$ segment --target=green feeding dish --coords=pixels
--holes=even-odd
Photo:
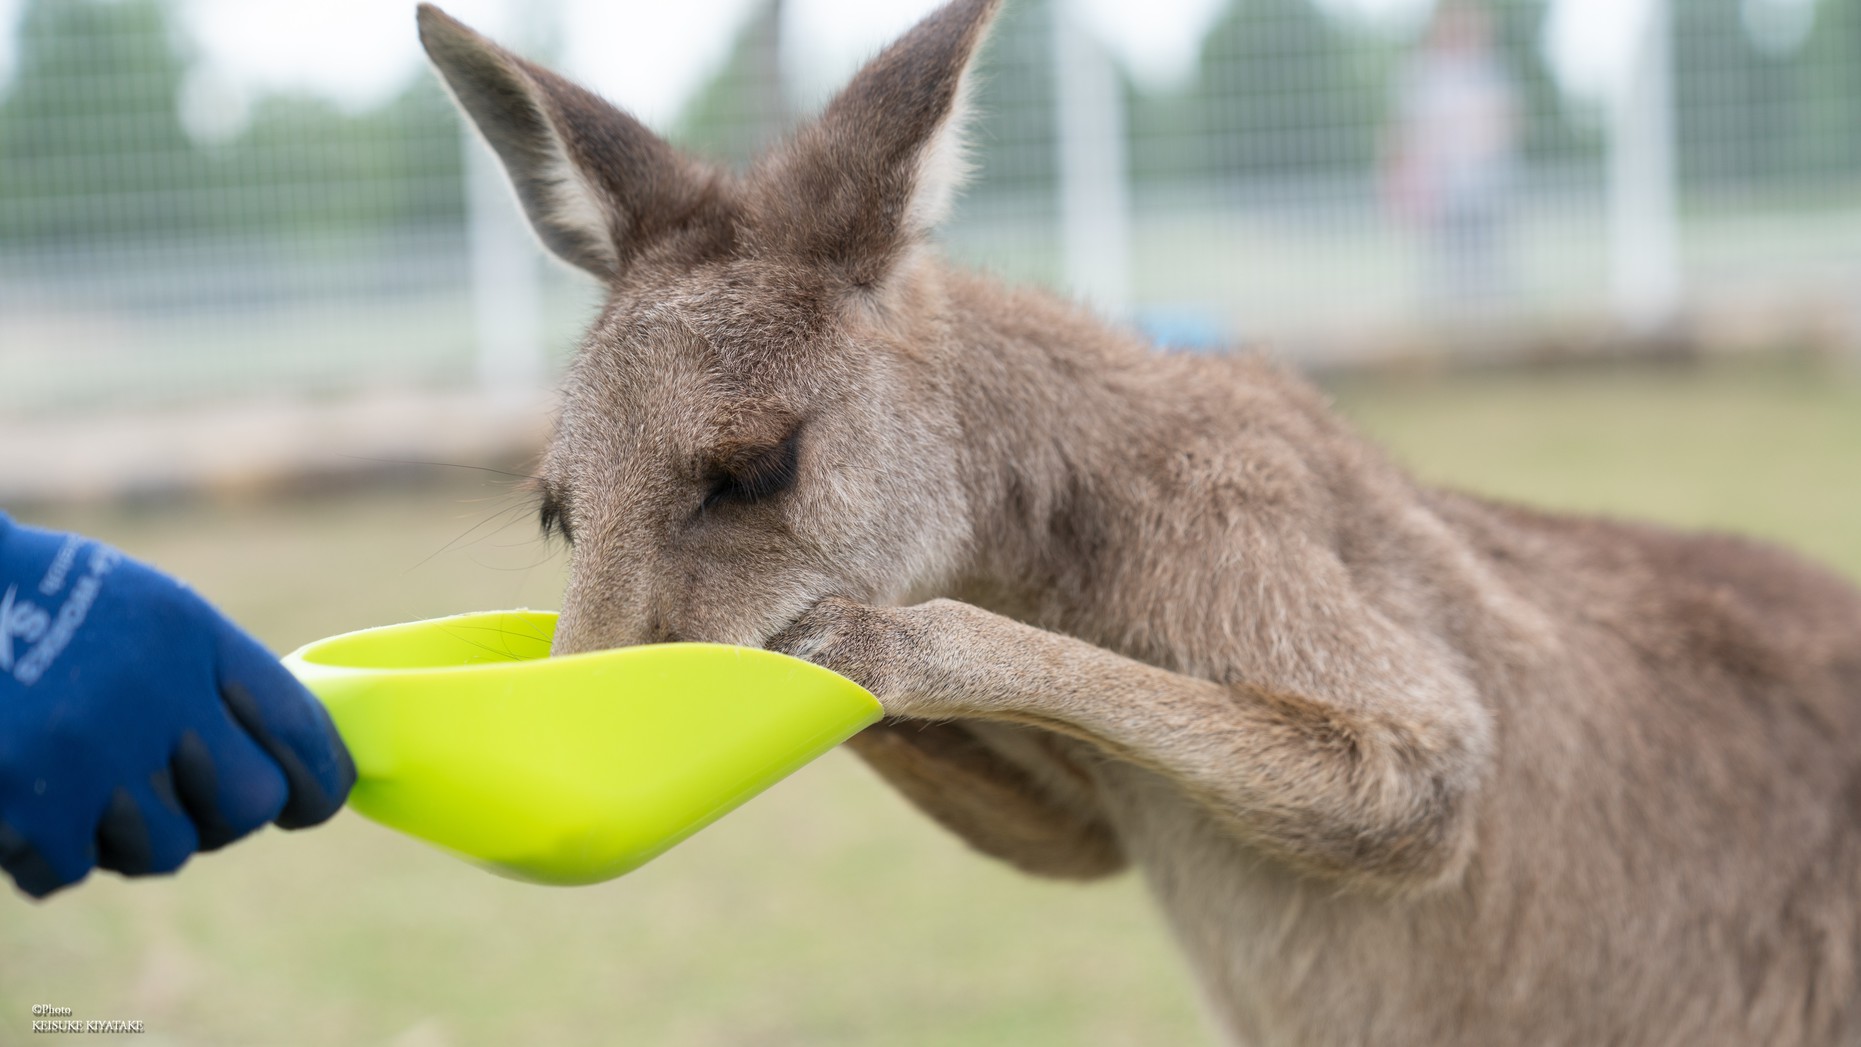
[[[539,883],[568,885],[600,882],[633,870],[875,721],[883,710],[871,694],[845,677],[788,655],[732,645],[685,643],[639,646],[549,658],[556,613],[518,610],[476,613],[358,631],[313,642],[283,661],[326,705],[354,760],[359,777],[348,804],[372,820],[432,843],[505,876]]]

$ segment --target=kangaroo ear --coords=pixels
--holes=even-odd
[[[455,100],[503,162],[529,220],[546,247],[563,260],[606,280],[617,279],[638,247],[693,217],[715,191],[715,176],[681,154],[635,119],[582,87],[510,53],[432,5],[422,3],[416,13],[422,45]]]
[[[805,260],[837,269],[851,283],[865,287],[880,279],[902,251],[945,219],[967,172],[963,143],[971,62],[999,5],[999,0],[952,0],[868,63],[827,107],[820,118],[768,162],[760,183],[773,196],[764,211],[775,215],[773,235]]]

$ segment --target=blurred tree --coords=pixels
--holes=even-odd
[[[163,6],[154,0],[101,3],[90,0],[31,0],[20,23],[14,86],[0,110],[0,242],[161,233],[190,225],[198,218],[185,192],[202,177],[199,161],[179,122],[174,101],[184,71]]]
[[[363,114],[347,114],[320,98],[267,96],[253,105],[248,126],[230,141],[207,145],[190,139],[178,114],[177,99],[187,72],[183,43],[159,0],[31,0],[21,22],[14,86],[0,107],[0,243],[55,241],[68,245],[214,233],[262,236],[461,221],[464,211],[459,122],[442,90],[424,75],[388,103]]]
[[[684,107],[671,136],[677,141],[710,158],[741,167],[792,127],[794,119],[781,66],[783,0],[763,0],[738,34],[728,57],[718,71]]]
[[[1379,60],[1364,61],[1364,50],[1348,29],[1307,0],[1235,0],[1205,39],[1191,102],[1199,111],[1198,130],[1207,144],[1212,172],[1225,177],[1281,176],[1326,171],[1364,171],[1370,167],[1387,104],[1386,64]]]
[[[1052,48],[1050,30],[1051,0],[1017,0],[1000,14],[981,61],[983,74],[977,82],[975,121],[971,129],[972,158],[988,177],[975,190],[981,193],[1049,191],[1055,181]],[[742,166],[806,114],[796,113],[783,93],[784,79],[780,68],[782,0],[764,0],[740,31],[727,59],[686,105],[674,125],[672,137],[681,144],[711,158]]]
[[[389,103],[358,115],[345,113],[324,99],[295,95],[269,96],[254,106],[251,125],[245,133],[216,152],[214,178],[223,209],[214,223],[222,228],[297,233],[370,230],[463,222],[462,127],[453,105],[432,77],[422,74]]]
[[[1789,138],[1793,115],[1787,103],[1789,70],[1757,53],[1747,38],[1741,19],[1741,0],[1691,0],[1673,5],[1675,86],[1681,170],[1688,181],[1697,184],[1748,183],[1779,164],[1778,146]]]
[[[1353,20],[1336,16],[1310,0],[1235,0],[1204,42],[1197,80],[1182,102],[1200,112],[1194,123],[1210,148],[1210,168],[1224,176],[1363,172],[1370,169],[1394,102],[1395,79],[1406,48]],[[1521,151],[1529,162],[1572,156],[1593,157],[1601,145],[1595,133],[1573,125],[1565,116],[1556,78],[1538,42],[1549,0],[1490,0],[1496,46],[1516,88],[1521,111]],[[1171,120],[1172,115],[1164,104],[1140,104],[1143,123]]]
[[[974,90],[974,112],[969,137],[971,160],[977,176],[967,196],[982,204],[990,200],[1011,201],[1019,212],[1040,216],[1053,207],[1058,177],[1058,137],[1054,35],[1055,0],[1021,0],[1007,5],[997,19],[982,55]]]
[[[1820,0],[1816,13],[1817,25],[1804,47],[1797,83],[1807,106],[1802,126],[1802,164],[1816,176],[1853,190],[1861,174],[1861,0]]]
[[[1786,17],[1787,7],[1772,0],[1687,0],[1673,5],[1675,32],[1675,81],[1682,181],[1696,187],[1753,187],[1768,183],[1804,183],[1839,177],[1851,183],[1861,169],[1861,7],[1857,0],[1823,0],[1795,13],[1812,20],[1801,38],[1762,39],[1764,17]]]

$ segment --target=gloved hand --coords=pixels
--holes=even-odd
[[[26,893],[39,897],[84,878],[94,865],[134,876],[174,871],[194,852],[217,849],[269,821],[290,829],[319,824],[340,808],[354,780],[353,764],[322,706],[261,645],[183,584],[96,541],[11,523],[0,514],[0,865]]]

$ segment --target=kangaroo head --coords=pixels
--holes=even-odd
[[[970,530],[934,274],[917,263],[922,239],[947,209],[962,175],[960,140],[966,72],[997,0],[957,0],[931,15],[863,69],[813,124],[742,174],[719,171],[677,151],[634,119],[586,90],[497,46],[428,4],[418,10],[422,43],[456,100],[503,162],[536,233],[553,253],[605,283],[605,303],[570,368],[556,434],[540,468],[544,521],[571,541],[570,580],[556,639],[557,653],[677,639],[758,644],[827,594],[885,604],[920,598],[958,566]]]

